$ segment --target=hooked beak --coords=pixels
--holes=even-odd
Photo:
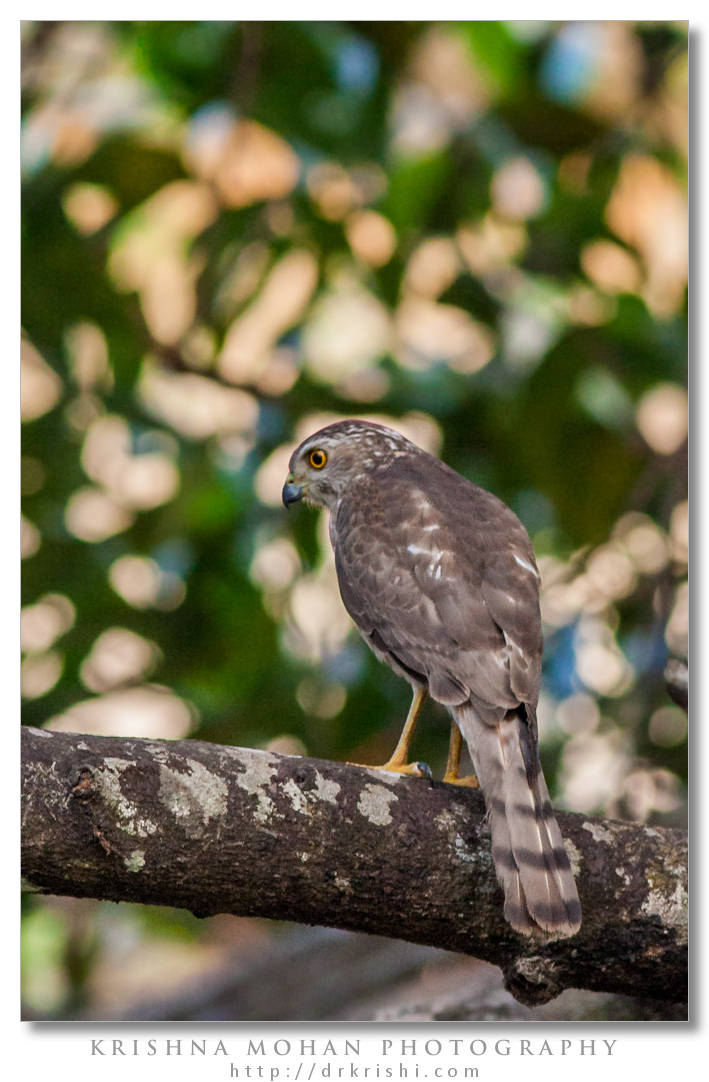
[[[303,496],[303,491],[302,486],[295,483],[289,479],[285,484],[282,490],[282,501],[287,510],[291,504],[298,502]]]

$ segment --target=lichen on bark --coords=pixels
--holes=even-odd
[[[571,939],[534,943],[513,932],[502,916],[502,895],[495,877],[481,793],[419,778],[391,776],[368,768],[191,741],[170,742],[81,736],[28,729],[23,730],[23,874],[34,891],[185,907],[202,916],[222,912],[276,918],[364,931],[463,952],[501,965],[509,989],[523,1002],[541,1003],[568,987],[636,994],[674,1003],[687,1001],[686,837],[682,832],[565,813],[557,815],[577,878],[583,909],[582,930]]]

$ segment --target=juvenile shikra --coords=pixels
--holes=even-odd
[[[542,646],[538,572],[528,535],[516,515],[498,498],[475,485],[389,427],[349,419],[325,427],[302,442],[293,455],[282,497],[286,507],[300,499],[329,509],[331,538],[343,603],[373,652],[410,683],[414,697],[398,746],[384,769],[415,774],[417,766],[408,762],[408,749],[421,706],[427,695],[448,708],[453,722],[446,780],[457,781],[462,737],[466,741],[488,808],[495,868],[505,896],[504,916],[519,933],[571,936],[580,928],[581,910],[574,878],[553,811],[538,757],[536,710],[540,687]]]

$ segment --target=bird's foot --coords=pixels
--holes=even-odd
[[[429,781],[433,780],[431,768],[424,762],[406,763],[405,764],[393,759],[382,765],[354,763],[348,764],[367,768],[365,769],[391,772],[395,773],[427,778]]]
[[[476,776],[472,774],[462,777],[458,776],[457,772],[448,771],[444,776],[442,780],[445,783],[460,786],[464,786],[474,788],[479,788],[480,786],[479,782]]]

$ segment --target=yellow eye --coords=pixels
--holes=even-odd
[[[327,454],[322,449],[316,449],[311,452],[309,456],[309,462],[312,467],[319,470],[323,468],[327,461]]]

